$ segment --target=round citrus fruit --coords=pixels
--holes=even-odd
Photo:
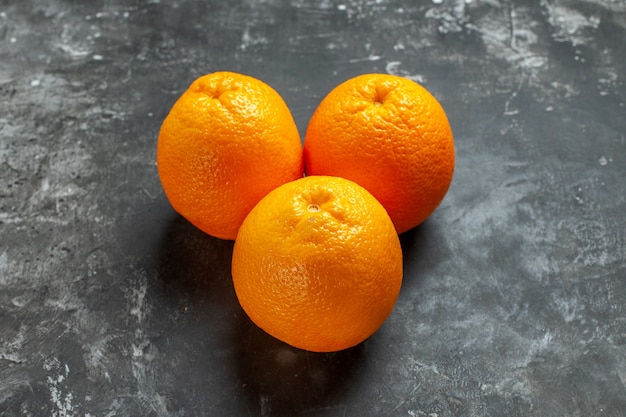
[[[312,116],[307,129],[304,144],[305,171],[307,175],[329,175],[343,177],[358,183],[372,193],[385,206],[399,234],[422,223],[438,206],[446,194],[452,179],[454,168],[454,149],[453,136],[447,117],[440,103],[422,86],[406,78],[383,74],[366,74],[352,78],[333,89],[322,101]]]
[[[280,186],[271,192],[256,205],[246,218],[235,241],[232,262],[232,274],[235,291],[241,306],[255,324],[274,337],[293,346],[309,351],[326,352],[342,350],[356,345],[368,338],[380,327],[392,311],[401,287],[402,277],[402,253],[398,236],[392,222],[382,205],[364,188],[347,179],[325,176],[309,176]]]
[[[198,228],[210,235],[224,239],[234,239],[243,220],[255,204],[271,190],[282,184],[303,176],[302,146],[295,122],[286,104],[277,92],[262,81],[245,75],[228,72],[217,72],[200,77],[194,81],[175,103],[161,126],[157,148],[157,166],[163,189],[174,209]]]

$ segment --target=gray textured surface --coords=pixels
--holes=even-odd
[[[1,0],[0,17],[0,415],[5,416],[478,416],[626,416],[626,401],[626,2],[621,0],[533,1],[478,0],[408,1],[393,0],[137,1]],[[374,337],[352,350],[324,355],[303,352],[278,343],[251,325],[238,305],[232,289],[229,266],[232,244],[202,235],[173,212],[162,193],[154,164],[157,131],[171,104],[196,76],[218,70],[234,70],[259,77],[277,89],[290,105],[302,134],[317,103],[333,86],[360,72],[390,72],[420,81],[442,101],[455,133],[458,162],[453,184],[443,204],[426,223],[402,236],[406,278],[394,314]]]

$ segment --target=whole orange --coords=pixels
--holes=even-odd
[[[174,209],[197,227],[210,235],[224,239],[234,239],[244,218],[259,200],[275,187],[303,176],[302,146],[294,119],[281,96],[267,84],[250,76],[229,72],[215,72],[196,79],[174,104],[161,126],[157,148],[157,166],[163,189]]]
[[[309,122],[304,143],[305,170],[307,175],[328,175],[344,177],[358,183],[372,193],[387,210],[399,234],[423,222],[438,207],[448,190],[453,176],[455,155],[452,131],[443,108],[433,95],[416,82],[397,76],[382,74],[365,74],[350,79],[334,88],[321,102]]]
[[[283,185],[272,191],[257,204],[246,218],[235,241],[232,263],[232,274],[235,291],[242,307],[254,323],[274,337],[298,348],[319,352],[337,351],[354,346],[371,336],[383,323],[391,312],[398,296],[402,280],[402,253],[398,237],[392,222],[382,205],[365,189],[353,182],[342,178],[323,176],[309,176]]]

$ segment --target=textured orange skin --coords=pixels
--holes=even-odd
[[[356,345],[371,336],[383,323],[392,311],[401,287],[402,277],[402,253],[398,236],[391,220],[382,206],[371,194],[357,184],[342,178],[318,176],[309,176],[281,186],[265,196],[246,218],[235,241],[232,263],[232,277],[237,296],[242,307],[254,323],[271,335],[293,346],[309,351],[326,352],[342,350]]]
[[[224,239],[235,239],[239,228],[245,217],[255,204],[271,190],[282,184],[303,176],[302,147],[296,125],[286,104],[276,91],[266,84],[249,76],[227,72],[217,72],[200,77],[194,81],[173,106],[163,123],[158,137],[157,154],[157,166],[162,186],[173,208],[198,228],[210,235]]]
[[[398,233],[404,232],[422,223],[438,206],[448,191],[453,175],[455,159],[453,136],[446,114],[440,104],[425,88],[406,78],[383,74],[364,74],[351,79],[337,86],[323,99],[309,122],[304,143],[305,170],[308,175],[329,175],[343,177],[358,183],[372,193],[385,207],[396,227]]]

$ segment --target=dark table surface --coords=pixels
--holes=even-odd
[[[453,0],[413,1],[391,0],[139,1],[1,0],[0,17],[0,416],[393,416],[426,417],[471,416],[626,416],[626,2],[621,0]],[[154,164],[157,132],[171,105],[194,78],[220,69],[250,74],[272,85],[289,104],[302,135],[317,104],[330,89],[353,75],[368,72],[396,73],[424,84],[444,105],[455,134],[457,165],[452,186],[442,205],[423,225],[402,235],[405,269],[403,287],[393,314],[376,335],[353,349],[324,355],[299,351],[273,339],[252,325],[238,305],[230,278],[231,243],[203,235],[174,212],[162,192]]]

